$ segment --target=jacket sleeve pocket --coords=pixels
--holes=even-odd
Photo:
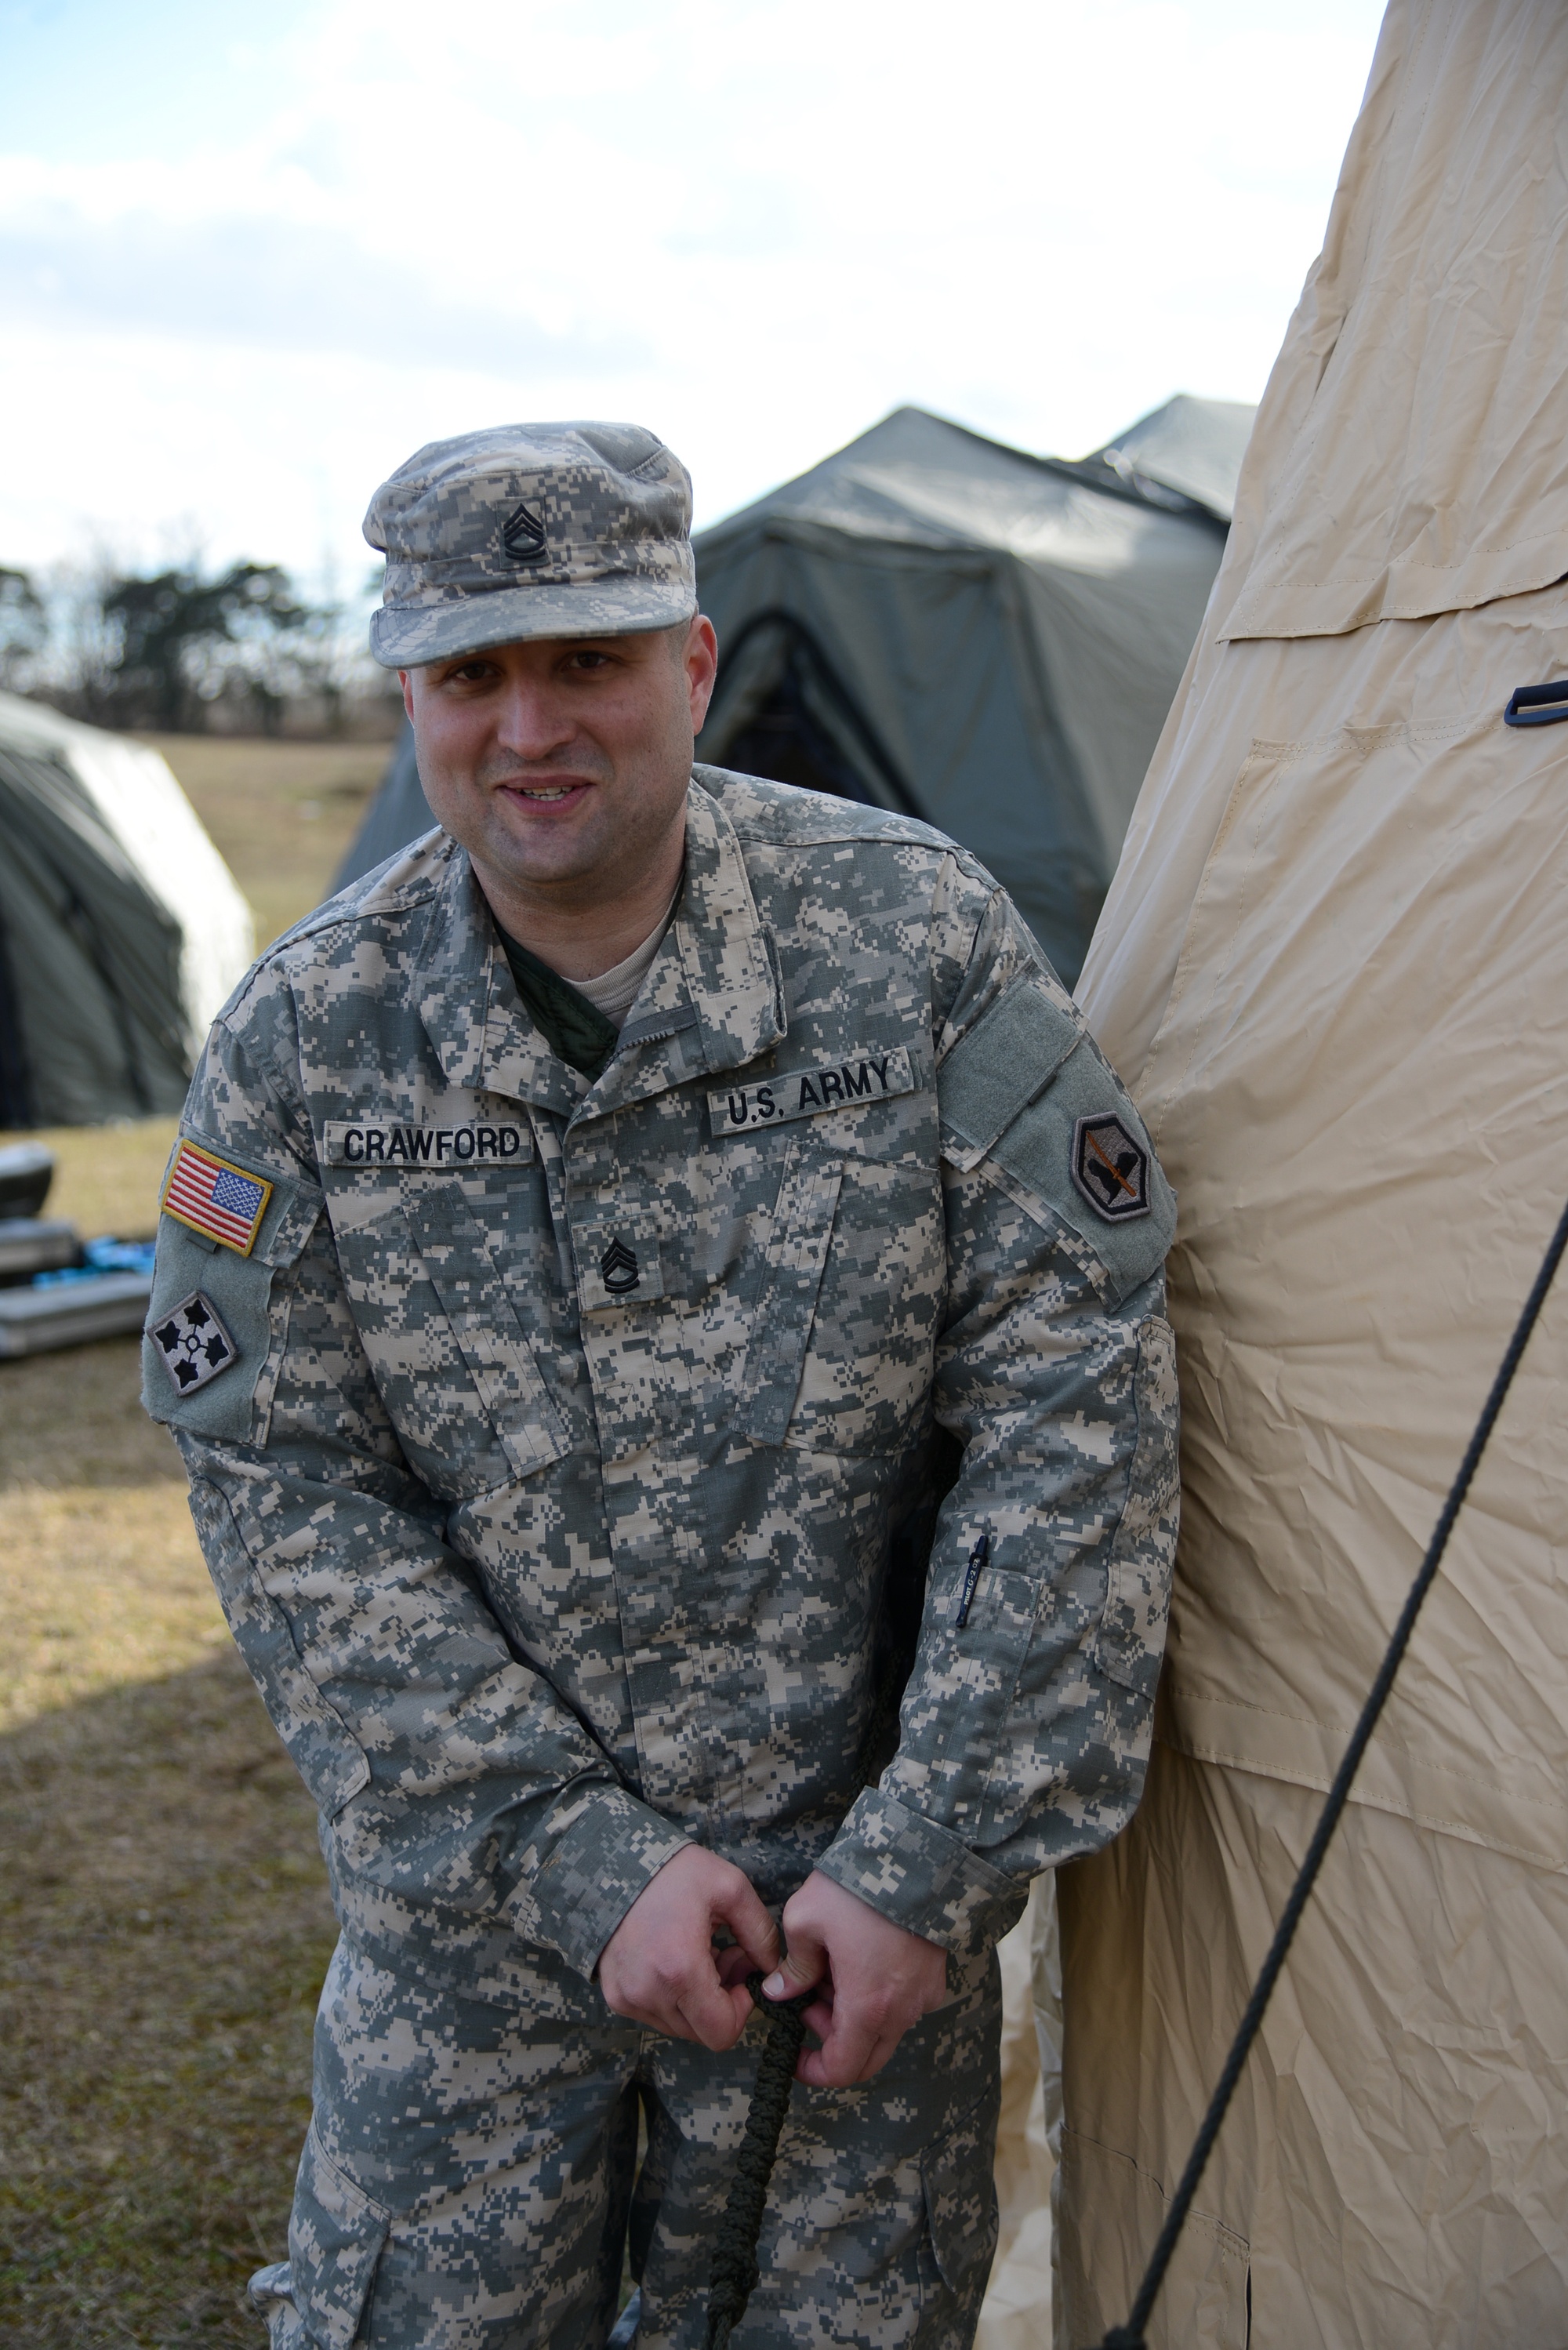
[[[739,1419],[741,1432],[762,1445],[782,1445],[800,1387],[845,1170],[841,1159],[818,1159],[796,1145],[782,1181],[742,1385]]]
[[[1153,1699],[1163,1653],[1179,1498],[1178,1388],[1174,1335],[1165,1319],[1151,1316],[1140,1325],[1135,1385],[1137,1430],[1126,1502],[1111,1544],[1105,1609],[1095,1642],[1096,1659],[1106,1676],[1146,1698]]]
[[[275,1277],[296,1263],[321,1214],[324,1195],[315,1183],[256,1169],[271,1191],[254,1243],[248,1255],[207,1238],[166,1211],[160,1218],[154,1282],[142,1346],[142,1405],[152,1418],[198,1436],[264,1443],[286,1336],[287,1296],[274,1298]],[[183,1393],[153,1334],[196,1292],[213,1306],[234,1350],[234,1360],[218,1375]]]
[[[313,2121],[301,2156],[289,2233],[288,2293],[306,2329],[306,2338],[328,2350],[350,2350],[359,2335],[380,2255],[391,2226],[391,2213],[367,2195],[323,2149]]]
[[[190,1504],[201,1544],[233,1636],[293,1762],[325,1817],[331,1819],[370,1781],[370,1766],[363,1749],[322,1692],[301,1659],[283,1608],[263,1586],[223,1495],[213,1482],[198,1478],[191,1487]]]

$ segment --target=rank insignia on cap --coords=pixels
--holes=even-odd
[[[181,1139],[161,1203],[163,1211],[203,1235],[245,1256],[252,1252],[273,1184],[222,1160],[189,1141]]]
[[[1078,1118],[1075,1126],[1071,1170],[1074,1185],[1103,1218],[1116,1222],[1149,1214],[1149,1154],[1115,1113],[1102,1113]]]
[[[519,503],[504,525],[502,536],[505,552],[514,561],[529,562],[536,560],[545,551],[546,536],[543,520],[524,503]]]
[[[150,1329],[150,1336],[161,1355],[177,1390],[188,1394],[210,1382],[238,1359],[237,1349],[211,1301],[199,1290],[190,1295]]]

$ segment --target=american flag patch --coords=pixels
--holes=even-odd
[[[195,1231],[245,1256],[251,1253],[274,1185],[223,1160],[189,1141],[181,1139],[161,1201],[162,1211]]]

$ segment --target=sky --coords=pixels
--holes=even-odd
[[[0,565],[38,567],[89,557],[283,561],[315,592],[359,590],[373,561],[358,526],[374,486],[422,442],[507,419],[632,418],[661,434],[693,473],[700,525],[762,494],[908,401],[1040,452],[1081,455],[1178,390],[1255,401],[1320,239],[1382,14],[1370,0],[0,0],[0,400],[11,463],[0,470]]]

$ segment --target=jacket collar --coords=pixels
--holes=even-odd
[[[786,1020],[774,941],[758,913],[735,828],[719,801],[693,780],[688,791],[685,879],[678,910],[625,1025],[618,1049],[595,1086],[557,1059],[520,1003],[494,924],[466,854],[453,843],[431,909],[417,983],[420,1013],[449,1084],[524,1100],[569,1118],[580,1111],[594,1118],[706,1073],[717,1074],[742,1065],[785,1035]]]
[[[787,1025],[773,941],[757,910],[734,826],[717,799],[694,781],[688,792],[685,873],[678,910],[627,1022],[618,1047],[585,1105],[585,1115],[595,1118],[707,1073],[732,1070],[782,1038]]]
[[[587,1080],[558,1059],[523,1010],[493,918],[465,851],[453,841],[434,899],[421,962],[417,999],[421,1017],[449,1084],[463,1089],[493,1092],[570,1115],[588,1090]]]

